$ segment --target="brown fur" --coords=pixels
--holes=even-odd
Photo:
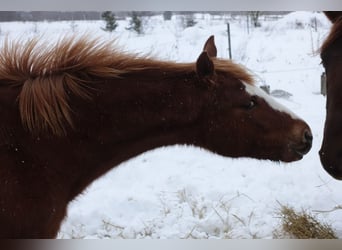
[[[337,39],[342,37],[342,18],[337,18],[333,24],[330,31],[328,36],[325,40],[320,49],[320,53],[324,53]]]
[[[321,162],[325,170],[332,176],[337,179],[342,180],[342,157],[341,159],[342,151],[342,132],[341,128],[342,120],[341,112],[342,106],[341,102],[342,98],[341,94],[342,92],[342,40],[342,12],[333,11],[335,12],[325,12],[330,21],[332,21],[332,26],[329,34],[321,48],[321,53],[322,63],[325,69],[326,75],[327,95],[325,124],[322,144],[319,153]]]
[[[98,39],[91,39],[84,36],[80,38],[71,37],[62,39],[55,44],[46,45],[46,41],[39,41],[35,38],[25,42],[12,42],[6,41],[0,53],[0,80],[9,83],[23,86],[18,98],[22,122],[32,133],[37,134],[48,131],[56,135],[66,135],[66,124],[73,127],[71,109],[67,97],[67,90],[85,99],[91,98],[87,90],[88,84],[95,77],[104,79],[114,77],[118,78],[126,73],[156,69],[175,72],[195,71],[194,63],[186,63],[180,64],[159,61],[120,52],[116,48],[113,41],[102,42]],[[217,70],[227,72],[233,77],[252,84],[252,78],[243,67],[226,60],[215,60],[215,66]]]

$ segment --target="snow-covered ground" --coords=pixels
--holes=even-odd
[[[88,32],[106,39],[117,37],[119,45],[128,51],[148,53],[161,59],[177,61],[195,61],[202,49],[204,43],[210,35],[215,35],[219,57],[228,58],[227,21],[230,23],[233,60],[242,64],[255,73],[259,85],[268,84],[272,91],[282,90],[291,94],[288,98],[274,97],[280,102],[302,117],[311,126],[314,138],[312,150],[300,161],[288,164],[250,159],[235,159],[222,157],[200,149],[189,146],[178,146],[162,148],[145,153],[118,166],[93,184],[69,206],[68,215],[63,224],[59,234],[59,238],[272,238],[274,230],[279,228],[280,220],[278,213],[281,204],[293,207],[298,211],[305,210],[314,214],[319,219],[332,225],[340,238],[342,235],[342,209],[336,209],[342,202],[342,182],[335,180],[324,171],[319,161],[318,152],[321,143],[325,114],[325,97],[320,94],[320,76],[323,71],[319,56],[316,52],[330,28],[330,24],[322,13],[306,12],[294,12],[278,20],[266,20],[261,16],[261,27],[247,30],[246,17],[220,17],[201,14],[196,15],[197,24],[193,27],[187,28],[182,27],[182,17],[174,15],[171,21],[164,21],[162,16],[155,16],[144,20],[144,35],[139,35],[127,30],[128,20],[120,21],[117,31],[111,34],[103,31],[104,21],[0,23],[1,41],[5,37],[25,37],[41,34],[52,39],[64,34]]]

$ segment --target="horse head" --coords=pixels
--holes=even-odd
[[[321,55],[322,63],[325,69],[326,75],[327,92],[326,101],[326,117],[323,138],[322,144],[319,153],[321,162],[325,170],[332,176],[337,179],[342,179],[342,131],[341,127],[342,121],[342,116],[341,112],[342,106],[342,95],[341,97],[342,89],[342,41],[342,12],[334,11],[329,12],[325,12],[326,15],[332,23],[332,25],[330,33],[321,47]]]

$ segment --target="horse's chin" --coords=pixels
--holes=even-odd
[[[342,171],[338,170],[335,169],[335,168],[328,166],[327,167],[323,166],[326,172],[332,177],[337,180],[342,180]]]
[[[342,174],[338,175],[333,175],[329,174],[335,179],[341,181],[342,179]]]
[[[338,180],[342,180],[342,158],[334,156],[336,155],[340,155],[340,153],[332,154],[328,154],[325,152],[332,152],[327,150],[321,149],[319,152],[320,160],[323,167],[328,174],[334,178]]]
[[[310,150],[312,145],[311,142],[302,142],[298,144],[290,143],[287,147],[284,154],[283,155],[282,161],[285,162],[292,162],[302,160],[305,154],[307,154]]]
[[[260,156],[256,156],[254,155],[250,158],[255,158],[261,160],[269,160],[273,162],[279,163],[283,162],[284,163],[288,163],[301,160],[304,156],[304,154],[292,151],[288,151],[280,155],[275,155],[272,157],[270,157],[266,155]]]
[[[305,154],[306,153],[303,153],[299,151],[293,150],[293,152],[294,156],[292,161],[297,161],[303,159],[303,158]]]
[[[290,150],[289,150],[284,154],[282,156],[280,160],[281,161],[287,163],[288,163],[301,160],[301,158],[302,160],[305,154],[301,151],[299,151],[292,149]]]
[[[295,154],[297,155],[294,155],[290,157],[286,157],[281,160],[283,162],[288,163],[301,160],[303,157],[303,155]]]

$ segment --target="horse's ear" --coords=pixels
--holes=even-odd
[[[342,11],[324,11],[324,13],[333,24],[338,18],[340,18],[342,15]]]
[[[204,46],[203,51],[206,51],[208,53],[209,57],[216,57],[217,55],[217,49],[214,41],[214,37],[213,35],[209,37]]]
[[[212,60],[210,58],[207,52],[208,51],[203,51],[198,58],[196,64],[196,69],[197,73],[200,78],[206,78],[212,76],[214,73],[214,64]]]

